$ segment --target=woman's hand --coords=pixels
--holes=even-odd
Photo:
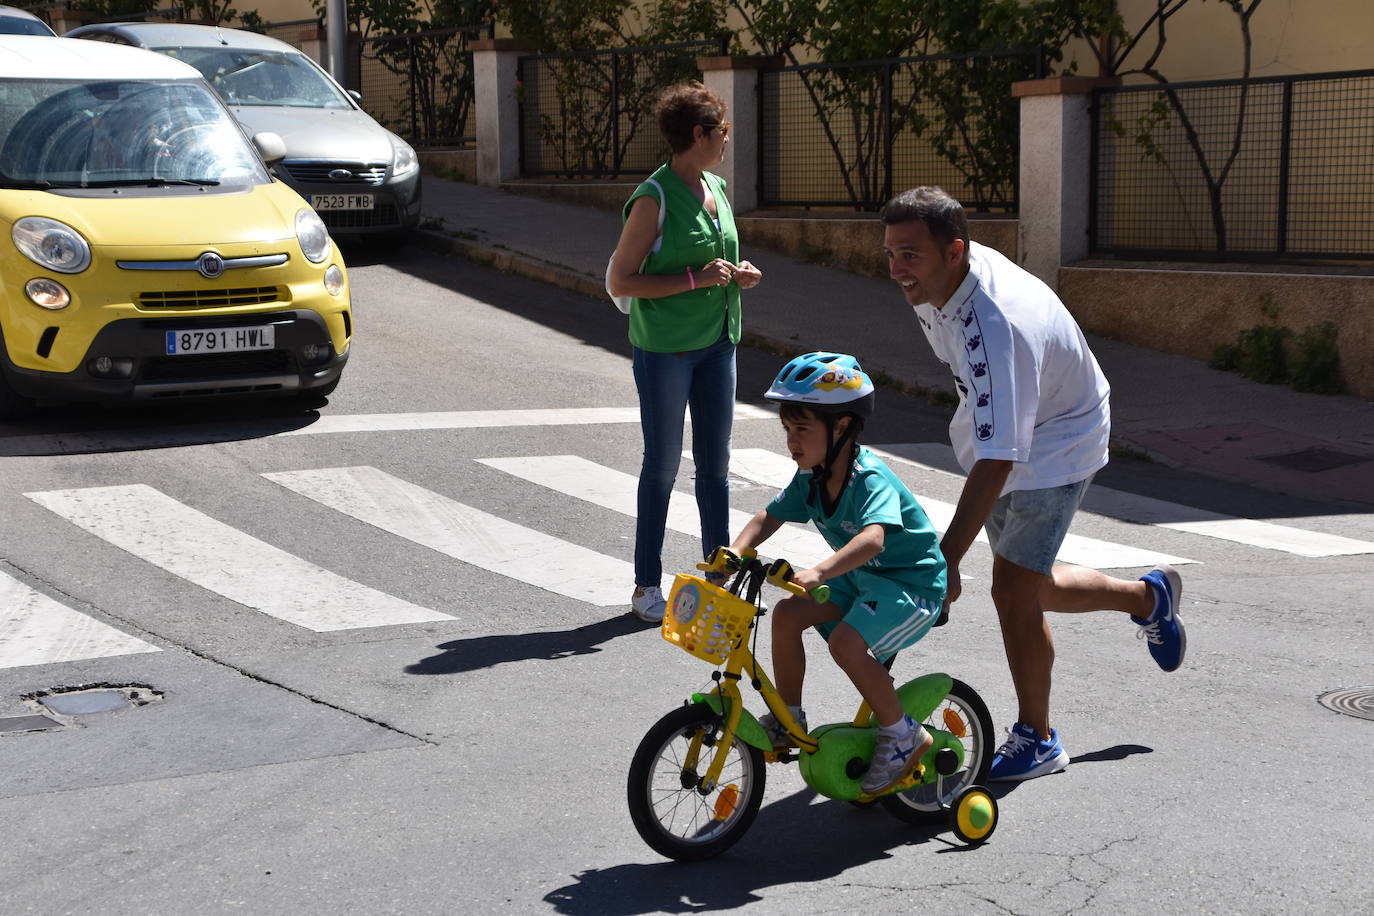
[[[739,263],[734,270],[734,279],[741,289],[749,289],[757,285],[762,280],[762,272],[747,260]]]
[[[736,269],[729,261],[720,258],[716,258],[709,262],[696,272],[697,286],[727,286],[734,277]]]

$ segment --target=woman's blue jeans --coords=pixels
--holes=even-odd
[[[736,382],[736,346],[724,335],[713,346],[682,353],[660,353],[633,348],[633,369],[639,395],[644,452],[639,484],[634,565],[636,586],[660,585],[662,575],[662,552],[669,501],[680,464],[685,408],[690,408],[696,497],[702,528],[703,558],[716,547],[730,544],[727,483]]]

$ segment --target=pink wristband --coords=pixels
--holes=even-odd
[[[689,265],[686,269],[686,272],[688,276],[691,290],[696,290],[696,283],[692,269]]]

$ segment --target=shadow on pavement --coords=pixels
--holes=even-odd
[[[80,405],[53,406],[26,420],[0,423],[0,457],[43,456],[102,453],[177,447],[256,439],[305,428],[316,422],[328,398],[298,398],[189,402],[183,404],[110,406]]]
[[[754,824],[737,845],[716,859],[693,863],[626,864],[603,869],[590,869],[574,875],[574,882],[552,891],[543,898],[558,913],[573,916],[628,916],[645,913],[686,913],[733,909],[762,899],[757,892],[765,887],[794,884],[806,885],[840,876],[849,869],[891,856],[894,849],[931,842],[946,844],[949,852],[975,851],[959,843],[942,823],[919,827],[903,823],[877,808],[860,808],[835,800],[812,806],[816,794],[807,788],[763,808]],[[658,856],[645,846],[646,855]]]
[[[1130,744],[1117,745],[1094,752],[1074,755],[1071,760],[1070,766],[1085,763],[1111,762],[1122,760],[1138,754],[1149,754],[1154,752],[1153,748],[1145,746]]]
[[[612,639],[645,630],[650,626],[626,614],[568,630],[486,636],[452,641],[435,647],[443,651],[404,668],[405,674],[444,675],[478,670],[505,663],[533,660],[555,660],[571,656],[589,654],[601,651],[599,645]]]

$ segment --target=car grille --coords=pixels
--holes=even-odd
[[[396,207],[391,204],[383,204],[371,210],[327,210],[317,211],[328,229],[372,228],[398,225],[399,221]]]
[[[144,360],[141,375],[142,381],[193,380],[229,377],[297,373],[294,352],[279,349],[253,352],[150,357]]]
[[[337,185],[341,187],[363,185],[379,185],[384,181],[388,167],[388,163],[329,162],[297,160],[293,161],[283,161],[282,165],[290,176],[296,181],[304,183]],[[347,170],[352,173],[351,177],[339,179],[330,177],[330,172],[339,169]]]
[[[218,290],[202,289],[142,292],[135,295],[138,308],[151,310],[166,309],[197,309],[269,303],[282,300],[284,291],[274,286],[260,287],[232,288]]]

